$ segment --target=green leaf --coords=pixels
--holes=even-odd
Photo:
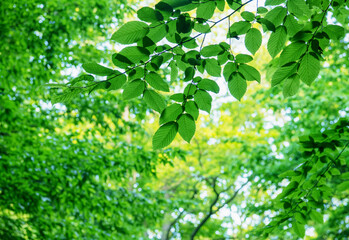
[[[229,91],[232,95],[234,97],[238,100],[241,101],[241,99],[244,95],[245,94],[247,89],[247,85],[246,81],[241,74],[242,73],[238,73],[234,72],[233,74],[232,72],[231,78],[228,82],[228,87]]]
[[[252,61],[253,59],[253,57],[249,55],[245,54],[237,54],[235,58],[237,63],[247,63]]]
[[[143,22],[135,21],[130,21],[125,24],[118,30],[112,35],[111,39],[114,40],[119,43],[124,44],[130,44],[135,43],[143,38],[148,34],[149,30],[149,26]]]
[[[245,37],[245,45],[248,51],[250,51],[253,55],[257,52],[260,47],[262,43],[262,36],[261,32],[257,29],[255,28],[251,28],[247,33]]]
[[[119,72],[116,73],[108,77],[107,81],[111,84],[109,88],[108,87],[108,91],[112,90],[116,90],[119,89],[125,84],[126,80],[126,76],[123,74]]]
[[[225,66],[223,70],[223,75],[226,81],[228,82],[231,78],[232,73],[237,71],[237,64],[232,62],[228,62]]]
[[[54,95],[52,98],[51,103],[53,104],[60,103],[64,103],[66,104],[70,102],[81,93],[82,90],[80,89],[67,89],[67,90],[60,94]]]
[[[138,63],[147,61],[149,58],[150,53],[146,48],[135,46],[129,46],[131,47],[126,47],[124,48],[118,53],[112,55],[112,60],[115,66],[125,69],[129,67],[130,65],[134,65]]]
[[[293,170],[289,170],[284,172],[278,175],[280,176],[278,177],[282,178],[296,176],[300,175],[295,171]]]
[[[245,64],[240,64],[239,67],[239,71],[244,77],[247,81],[252,81],[256,80],[259,84],[261,80],[261,76],[258,70],[255,68],[249,65]]]
[[[115,71],[111,69],[107,68],[96,63],[92,62],[93,63],[86,63],[82,65],[83,69],[87,72],[95,75],[102,76],[107,76],[112,74],[116,72]]]
[[[309,13],[309,9],[307,4],[306,4],[305,0],[288,0],[287,5],[288,3],[288,11],[293,14],[298,18],[300,18],[308,14]]]
[[[151,27],[148,34],[146,36],[150,39],[155,43],[156,43],[162,40],[168,34],[169,28],[167,25],[163,24],[159,25],[158,23],[155,23],[155,26],[151,26]]]
[[[184,90],[184,95],[189,96],[193,95],[197,90],[197,86],[193,84],[188,84]]]
[[[225,0],[216,0],[217,5],[217,9],[221,10],[219,11],[224,11],[225,7]]]
[[[227,37],[229,38],[233,38],[243,34],[247,33],[247,32],[251,27],[251,23],[246,21],[241,21],[233,23],[229,29]]]
[[[266,14],[265,19],[272,23],[275,27],[278,27],[283,21],[287,13],[287,12],[286,8],[282,7],[283,6],[278,6],[273,9]]]
[[[337,190],[341,192],[349,189],[349,181],[345,181],[341,183],[337,186]]]
[[[345,35],[345,31],[343,27],[338,25],[326,25],[328,26],[324,27],[323,31],[332,39],[338,40],[344,37]]]
[[[169,145],[174,139],[178,131],[178,125],[177,123],[172,121],[173,122],[169,122],[161,126],[160,127],[153,136],[152,143],[154,149],[158,149],[163,148]]]
[[[258,7],[257,10],[258,15],[259,14],[263,14],[268,12],[268,9],[264,7]]]
[[[178,73],[178,68],[175,62],[173,60],[172,62],[171,60],[170,65],[171,70],[170,77],[171,82],[173,82],[177,81]]]
[[[303,25],[299,24],[299,23],[295,18],[293,15],[287,15],[285,19],[284,26],[285,26],[287,30],[287,34],[292,37],[293,36],[302,29]]]
[[[201,51],[201,55],[205,57],[211,57],[216,56],[225,51],[224,50],[221,46],[222,45],[214,44],[216,45],[211,45],[203,47]]]
[[[209,91],[216,93],[219,93],[219,88],[218,84],[214,81],[209,79],[202,79],[197,85],[198,88],[201,89]]]
[[[262,24],[264,32],[265,30],[266,32],[266,29],[273,32],[275,31],[275,25],[270,21],[264,18],[261,18],[257,19],[257,22],[261,24]]]
[[[50,87],[54,89],[54,88],[58,88],[56,89],[61,88],[67,88],[69,87],[65,84],[50,83],[48,83],[43,86],[48,87]]]
[[[137,15],[139,19],[146,22],[151,22],[149,23],[161,21],[163,20],[163,18],[162,14],[158,11],[154,10],[153,8],[147,7],[143,7],[137,11]]]
[[[212,1],[207,1],[209,2],[202,3],[201,2],[197,8],[196,15],[197,18],[201,18],[206,20],[211,18],[213,15],[216,7],[216,3]]]
[[[185,103],[185,111],[191,115],[195,120],[197,120],[199,115],[199,110],[197,104],[193,101],[189,101]]]
[[[330,171],[331,175],[336,176],[341,175],[341,172],[336,168],[331,168]]]
[[[296,61],[305,53],[307,46],[304,42],[295,42],[293,43],[292,43],[285,48],[280,55],[280,57],[279,64],[282,66],[286,64],[287,63]]]
[[[245,11],[241,13],[241,17],[245,20],[250,22],[254,20],[255,18],[255,14],[252,14],[254,13],[247,11]]]
[[[148,84],[154,88],[161,91],[169,92],[169,87],[167,82],[158,74],[154,72],[150,72],[150,73],[146,75],[145,79]]]
[[[277,69],[275,73],[274,73],[272,77],[272,81],[271,83],[272,87],[273,87],[280,83],[285,79],[289,77],[295,73],[297,69],[297,65],[294,61],[293,63],[286,64],[286,65],[282,67]]]
[[[183,110],[182,106],[180,104],[176,104],[176,103],[165,108],[162,112],[160,118],[160,124],[163,124],[168,122],[177,120],[177,118],[181,113],[182,115]]]
[[[202,33],[209,33],[211,30],[209,24],[203,24],[195,22],[194,29],[196,31]]]
[[[286,79],[283,86],[283,93],[284,97],[289,97],[295,95],[298,91],[300,84],[300,78],[298,74],[295,74],[289,78]]]
[[[270,55],[274,58],[283,48],[285,44],[287,38],[287,34],[286,29],[284,26],[280,26],[276,28],[275,32],[272,33],[268,41],[267,48]]]
[[[286,2],[284,1],[286,0],[266,0],[264,5],[266,6],[270,6],[279,5]]]
[[[189,143],[193,136],[194,136],[196,128],[195,123],[195,122],[192,116],[188,114],[183,114],[178,120],[178,131],[182,138]]]
[[[205,59],[205,69],[209,75],[216,77],[220,77],[221,75],[221,67],[216,59]]]
[[[293,181],[289,183],[277,197],[277,199],[282,199],[287,196],[291,193],[298,187],[299,183],[297,181]]]
[[[298,72],[300,76],[302,81],[308,85],[309,85],[315,80],[319,73],[320,69],[320,61],[311,54],[310,53],[306,53],[302,59],[299,67]]]
[[[295,219],[299,222],[303,224],[306,224],[305,216],[301,213],[300,212],[296,212],[294,215]]]
[[[170,96],[170,99],[175,101],[178,102],[184,102],[185,96],[185,95],[181,93],[176,93],[178,94],[174,94]]]
[[[349,172],[344,172],[346,173],[341,174],[340,178],[343,179],[349,179]]]
[[[160,113],[161,113],[166,106],[165,100],[164,100],[162,96],[153,90],[146,89],[143,94],[143,97],[148,106],[154,110]]]
[[[323,218],[322,214],[316,211],[317,210],[312,210],[310,213],[310,218],[314,221],[321,224],[323,223]]]
[[[83,81],[87,81],[91,82],[94,81],[94,77],[91,75],[85,74],[83,74],[75,78],[71,81],[68,84],[72,86],[73,86],[77,83]],[[113,71],[116,72],[118,71]]]
[[[123,98],[126,100],[134,98],[140,96],[144,91],[146,84],[145,82],[139,79],[130,82],[126,85],[122,94]]]
[[[197,90],[195,94],[194,93],[194,98],[195,102],[199,108],[200,109],[209,113],[211,109],[211,106],[212,98],[210,94],[203,90]]]
[[[294,221],[292,225],[293,225],[293,228],[296,234],[301,238],[303,238],[305,234],[305,228],[304,224],[302,224],[296,221]]]

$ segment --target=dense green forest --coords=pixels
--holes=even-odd
[[[284,239],[349,239],[349,226],[349,4],[347,0],[166,0],[159,1],[83,0],[5,0],[0,3],[0,57],[0,240],[53,239]]]

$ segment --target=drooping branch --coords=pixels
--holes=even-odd
[[[249,183],[249,181],[245,181],[247,182],[243,184],[238,189],[234,191],[234,193],[229,199],[219,206],[214,211],[213,209],[218,201],[222,193],[223,193],[229,190],[232,186],[230,186],[219,192],[217,191],[216,187],[217,177],[215,177],[212,182],[212,185],[213,191],[215,194],[215,196],[212,202],[209,207],[209,211],[206,216],[202,219],[198,225],[193,231],[190,237],[191,240],[196,236],[199,231],[204,225],[211,217],[214,213],[215,214],[221,209],[225,206],[232,202],[236,197],[241,189],[247,184]]]

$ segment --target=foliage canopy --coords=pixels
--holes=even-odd
[[[4,20],[0,50],[3,57],[1,61],[0,167],[0,239],[293,239],[307,237],[317,239],[345,239],[348,235],[348,147],[349,143],[348,60],[348,31],[349,15],[348,2],[343,0],[266,0],[263,7],[253,0],[163,0],[154,5],[141,8],[136,12],[138,18],[119,26],[111,36],[111,41],[118,44],[116,53],[97,44],[103,41],[112,22],[122,21],[124,13],[132,12],[125,1],[96,0],[82,1],[31,1],[2,2],[5,10],[1,12]],[[86,72],[76,78],[61,76],[63,71],[82,62]],[[227,101],[222,92],[225,87],[237,101]],[[225,38],[209,38],[218,29],[223,29]],[[54,109],[44,99],[48,94],[56,104]],[[236,43],[243,44],[246,49],[234,49]],[[257,7],[253,10],[246,10],[251,3]],[[111,55],[110,62],[105,59],[106,53]],[[223,104],[214,103],[223,98]],[[185,144],[177,135],[190,144]]]

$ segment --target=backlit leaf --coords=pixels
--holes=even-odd
[[[111,39],[119,43],[124,44],[130,44],[135,43],[145,37],[149,31],[149,26],[143,22],[135,21],[130,21],[125,24],[118,30],[112,35]]]
[[[192,116],[188,114],[185,114],[181,115],[177,122],[178,122],[178,131],[182,138],[189,143],[193,136],[194,136],[196,127],[195,124],[195,122]]]
[[[231,78],[228,82],[228,85],[229,91],[232,95],[234,97],[238,100],[239,100],[239,102],[246,92],[247,88],[247,84],[246,81],[240,73],[238,73],[234,72],[233,74],[232,72]]]
[[[152,144],[154,149],[158,149],[163,148],[169,145],[174,139],[178,131],[178,125],[176,122],[172,121],[173,122],[169,122],[161,126],[160,127],[155,133],[152,140]]]
[[[148,89],[144,91],[143,96],[144,100],[150,108],[154,109],[156,111],[161,113],[162,112],[166,105],[165,101],[162,96],[153,90],[149,89]]]

